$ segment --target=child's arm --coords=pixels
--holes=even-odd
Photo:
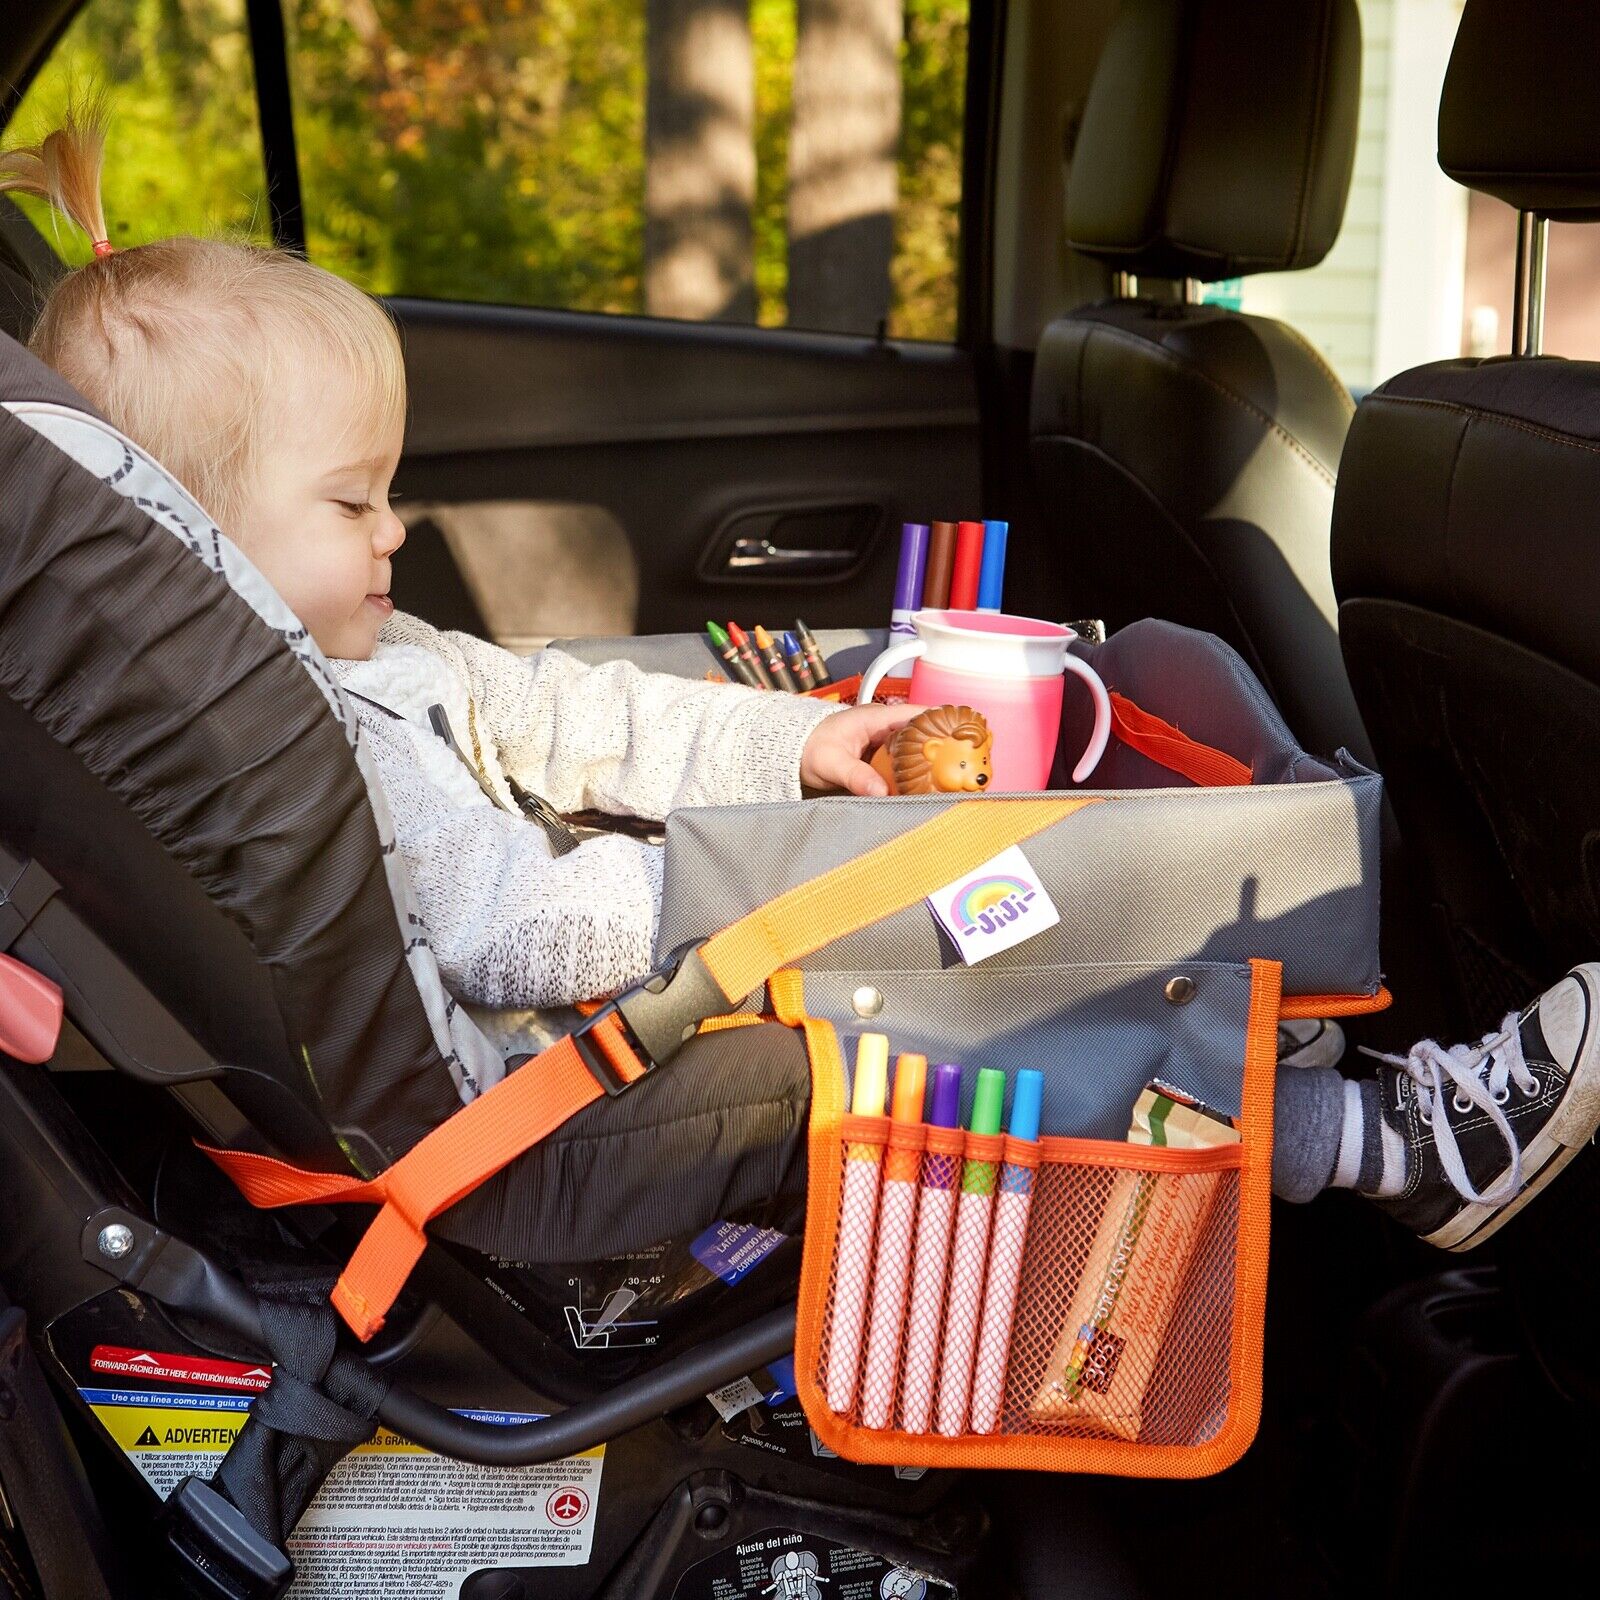
[[[497,745],[508,771],[563,812],[587,807],[659,818],[675,807],[800,798],[801,756],[814,729],[839,707],[794,696],[647,673],[624,661],[588,666],[554,650],[525,659],[464,633],[440,634],[413,618],[397,616],[385,627],[385,641],[423,644],[447,654],[468,679],[478,716],[480,737]]]
[[[564,857],[552,858],[542,829],[485,801],[451,795],[444,774],[430,774],[406,725],[377,717],[362,721],[394,822],[397,840],[446,986],[457,998],[496,1008],[552,1006],[609,995],[650,970],[661,883],[661,849],[619,835],[593,839]],[[457,760],[440,745],[437,756],[447,764]]]

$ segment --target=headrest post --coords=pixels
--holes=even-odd
[[[1533,221],[1529,255],[1526,337],[1524,347],[1520,353],[1526,355],[1542,354],[1543,340],[1549,218],[1539,217]]]
[[[1112,296],[1118,299],[1136,299],[1139,293],[1137,276],[1131,272],[1119,271],[1112,275]]]
[[[1512,355],[1539,355],[1542,351],[1549,219],[1525,210],[1518,212],[1511,348]]]
[[[1201,299],[1201,285],[1198,279],[1191,277],[1186,277],[1181,280],[1181,287],[1180,298],[1182,303],[1190,305],[1199,304]]]

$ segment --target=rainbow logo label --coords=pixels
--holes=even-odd
[[[1061,919],[1045,885],[1035,875],[1035,869],[1019,846],[1010,846],[967,876],[939,888],[926,901],[939,925],[947,932],[961,960],[969,965],[1017,945],[1057,925]]]
[[[986,874],[971,880],[961,888],[950,903],[950,918],[964,938],[978,932],[991,934],[1025,916],[1038,891],[1037,886],[1025,877],[1009,874]]]

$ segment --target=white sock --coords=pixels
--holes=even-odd
[[[1355,1189],[1369,1195],[1381,1197],[1399,1194],[1406,1185],[1406,1152],[1403,1138],[1382,1115],[1378,1098],[1382,1088],[1378,1080],[1345,1080],[1343,1110],[1338,1157],[1328,1186]]]

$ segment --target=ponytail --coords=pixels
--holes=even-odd
[[[13,191],[41,198],[89,236],[98,257],[111,253],[101,194],[101,178],[108,117],[103,95],[98,94],[67,110],[59,127],[37,145],[0,152],[0,192]]]

